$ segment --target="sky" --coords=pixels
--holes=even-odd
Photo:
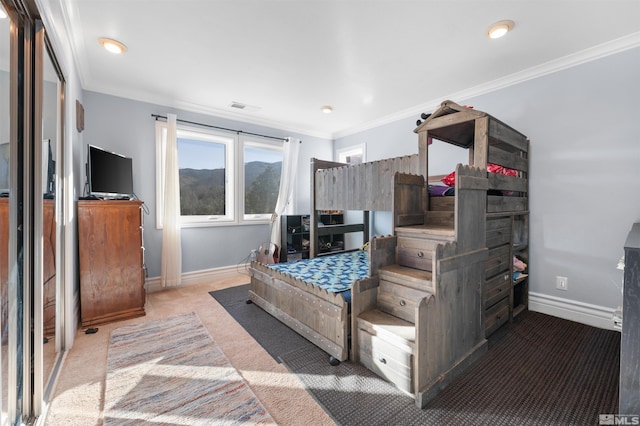
[[[224,161],[225,145],[221,143],[215,143],[204,141],[182,138],[178,138],[179,148],[179,168],[206,169],[216,169],[224,167]],[[282,155],[281,151],[274,151],[256,148],[246,144],[244,153],[245,155],[244,162],[261,161],[273,163],[282,161]]]

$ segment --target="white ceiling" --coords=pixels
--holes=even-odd
[[[640,0],[504,0],[450,0],[446,1],[360,0],[60,0],[70,28],[75,58],[83,89],[325,137],[339,136],[396,118],[416,114],[446,99],[478,94],[484,90],[621,49],[640,46]],[[502,39],[492,40],[485,35],[490,23],[509,18],[515,22],[515,29]],[[97,43],[99,37],[112,37],[126,44],[129,52],[119,57],[107,52]],[[256,111],[240,111],[229,106],[234,101],[260,108]],[[333,105],[334,114],[322,114],[322,105]]]

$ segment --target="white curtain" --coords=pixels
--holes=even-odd
[[[179,182],[176,115],[167,113],[167,129],[162,146],[165,147],[164,201],[163,228],[161,267],[161,287],[179,286],[181,282],[182,263],[181,254],[180,202],[179,195]]]
[[[279,193],[275,208],[272,217],[271,242],[275,244],[280,244],[281,221],[279,219],[287,207],[292,197],[297,171],[298,159],[301,140],[296,138],[289,137],[285,140],[283,150],[283,159],[280,182]],[[281,247],[280,250],[287,249]]]

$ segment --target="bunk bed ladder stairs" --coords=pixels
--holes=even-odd
[[[427,210],[426,187],[423,176],[396,174],[394,190],[394,236],[396,243],[394,262],[378,268],[376,283],[367,290],[358,286],[355,291],[359,300],[355,309],[353,327],[356,333],[353,351],[354,358],[413,397],[417,406],[422,407],[462,371],[486,352],[487,344],[481,322],[481,279],[487,256],[487,250],[483,241],[473,241],[475,232],[468,230],[484,222],[484,205],[481,198],[473,201],[474,195],[467,194],[457,207],[465,207],[463,228],[466,235],[456,233],[455,225],[458,214],[453,203],[450,211],[439,211],[434,214]],[[462,176],[481,177],[476,171],[466,168],[460,171]],[[465,204],[470,198],[476,209],[472,212]],[[369,293],[363,298],[361,294]]]

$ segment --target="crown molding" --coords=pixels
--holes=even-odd
[[[333,133],[332,138],[336,139],[348,136],[406,118],[418,116],[423,112],[435,110],[440,104],[443,99],[461,100],[475,97],[547,75],[631,49],[640,47],[640,31],[623,37],[613,40],[530,68],[448,95],[436,100],[431,100],[427,102],[372,121],[367,122],[355,127]]]
[[[302,127],[298,124],[268,119],[252,113],[229,111],[224,109],[197,104],[153,95],[143,92],[134,93],[130,92],[124,93],[105,87],[94,86],[83,90],[156,105],[174,109],[232,120],[241,123],[266,127],[274,129],[280,132],[294,133],[303,136],[308,136],[315,137],[332,141],[332,133],[328,132],[323,132]]]

